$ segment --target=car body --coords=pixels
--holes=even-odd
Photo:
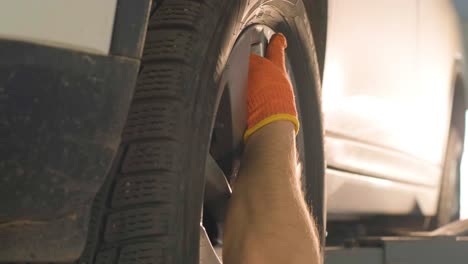
[[[436,215],[442,175],[456,86],[456,78],[463,75],[463,42],[457,13],[453,2],[448,0],[433,0],[427,1],[409,0],[382,1],[360,0],[347,1],[333,0],[329,2],[328,36],[323,84],[323,105],[326,143],[328,210],[331,219],[335,215],[383,214],[398,215],[410,214],[416,210],[427,216]]]

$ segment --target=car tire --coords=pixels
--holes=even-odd
[[[325,217],[324,188],[323,134],[320,109],[319,71],[310,27],[302,1],[220,0],[167,0],[157,2],[150,17],[139,77],[125,126],[119,151],[108,174],[106,181],[95,199],[86,248],[79,263],[135,263],[143,259],[147,263],[198,263],[199,228],[203,197],[205,163],[218,100],[222,92],[218,85],[228,57],[237,37],[244,28],[255,23],[263,24],[285,34],[289,42],[291,63],[296,73],[294,77],[298,85],[297,96],[301,110],[302,129],[307,138],[304,142],[305,190],[306,198],[313,211],[323,238]]]

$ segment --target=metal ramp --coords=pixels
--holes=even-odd
[[[407,236],[389,237],[368,237],[354,240],[347,243],[345,247],[331,247],[325,249],[325,264],[468,264],[468,220],[463,220],[452,223],[431,232],[422,232],[412,233]],[[205,233],[204,229],[201,229],[201,243],[200,254],[201,252],[200,264],[221,264],[220,258],[221,252],[212,248]]]
[[[398,237],[372,237],[364,238],[353,241],[350,245],[339,248],[327,248],[325,252],[325,264],[412,264],[468,264],[468,220],[463,220],[452,223],[431,232],[423,232],[413,233],[408,236]]]
[[[356,247],[344,248],[336,248],[326,249],[325,258],[325,264],[407,264],[468,264],[468,237],[386,237],[373,239],[371,238],[361,241],[362,244]]]

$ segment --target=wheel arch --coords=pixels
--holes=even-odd
[[[443,172],[441,176],[439,196],[438,200],[437,213],[431,220],[430,228],[436,228],[445,225],[459,218],[460,208],[460,203],[455,201],[460,199],[460,168],[463,152],[463,148],[465,137],[465,127],[466,123],[465,119],[467,87],[462,70],[461,61],[455,61],[451,87],[451,98],[450,123],[447,131],[445,157],[443,167]],[[453,162],[456,162],[457,168],[453,168]]]

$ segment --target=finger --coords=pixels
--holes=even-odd
[[[249,60],[249,70],[250,72],[255,71],[257,71],[262,68],[263,60],[267,60],[266,59],[262,57],[255,54],[251,54]]]
[[[269,44],[268,45],[266,54],[266,58],[273,62],[274,64],[282,69],[285,69],[285,50],[287,46],[287,41],[284,35],[280,33],[275,33],[272,37]]]
[[[264,58],[258,55],[254,54],[250,54],[250,55],[249,59],[251,64],[260,64]]]

